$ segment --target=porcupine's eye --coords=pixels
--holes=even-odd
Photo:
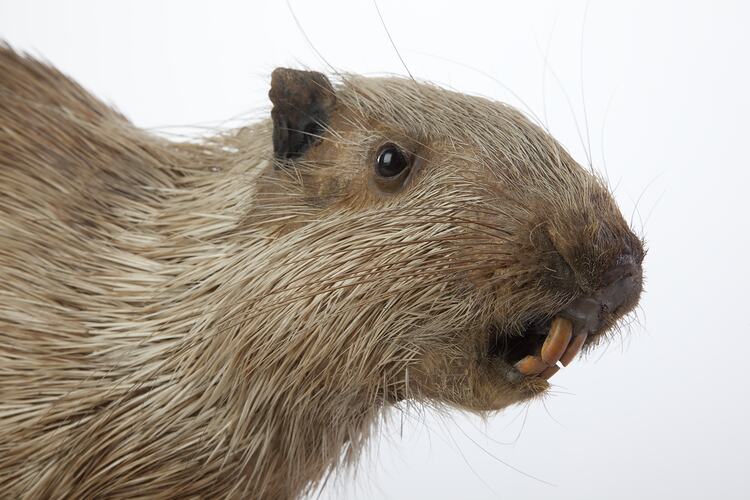
[[[394,144],[385,144],[379,151],[376,160],[376,171],[381,177],[388,178],[396,177],[409,167],[411,162],[408,156]]]

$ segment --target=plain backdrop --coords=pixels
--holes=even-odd
[[[750,83],[748,2],[606,2],[514,1],[407,2],[378,0],[383,19],[407,67],[415,77],[512,103],[539,117],[576,158],[606,172],[625,215],[647,239],[649,250],[645,263],[647,282],[638,321],[627,335],[559,373],[545,401],[509,409],[484,421],[458,412],[441,415],[410,408],[379,433],[355,473],[336,474],[319,493],[322,498],[455,499],[748,498],[750,437],[747,368],[750,351],[748,308],[748,216]],[[0,37],[16,47],[47,59],[142,126],[164,132],[193,134],[234,121],[254,120],[270,110],[266,95],[270,71],[278,65],[370,73],[406,73],[370,0],[338,2],[291,0],[295,16],[324,61],[311,47],[284,1],[200,2],[4,1],[0,1]]]

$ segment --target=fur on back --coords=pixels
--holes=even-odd
[[[243,493],[254,476],[265,478],[286,463],[286,457],[271,457],[268,449],[295,450],[271,439],[308,439],[263,428],[290,424],[257,412],[274,410],[269,400],[285,406],[285,393],[256,381],[251,385],[237,378],[250,374],[232,370],[236,350],[219,344],[240,342],[229,335],[219,338],[221,320],[240,298],[231,289],[255,285],[242,274],[254,259],[263,258],[257,245],[239,245],[233,233],[253,192],[251,178],[259,164],[242,160],[262,157],[270,146],[268,126],[258,125],[257,144],[243,144],[243,158],[226,163],[225,146],[173,144],[139,130],[54,69],[3,48],[0,52],[0,279],[0,492],[31,497],[166,496]],[[267,484],[269,495],[282,493],[282,484]],[[223,330],[238,331],[241,325],[224,324]],[[296,463],[292,467],[305,468],[322,464]],[[301,485],[291,483],[283,487],[298,491]],[[244,241],[260,237],[247,232]]]

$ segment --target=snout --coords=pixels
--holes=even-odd
[[[612,327],[618,319],[628,312],[637,304],[642,288],[642,276],[641,257],[637,257],[628,249],[612,260],[610,268],[603,272],[598,280],[599,286],[592,291],[576,298],[568,305],[558,312],[550,322],[530,325],[522,336],[507,343],[503,354],[506,360],[512,363],[521,374],[529,376],[537,376],[547,379],[556,373],[561,366],[567,366],[578,354],[585,345],[591,342]]]
[[[603,274],[601,280],[602,286],[591,293],[580,297],[575,300],[561,312],[560,316],[567,318],[571,321],[577,334],[584,335],[590,335],[599,332],[606,322],[615,317],[619,317],[637,303],[642,287],[642,270],[641,266],[632,253],[628,252],[620,255],[613,266]]]
[[[636,306],[641,295],[643,279],[642,263],[645,255],[644,242],[633,233],[605,188],[591,181],[584,196],[568,198],[551,207],[540,203],[535,210],[538,215],[521,234],[519,241],[529,241],[528,252],[519,252],[521,265],[534,270],[535,279],[533,287],[527,287],[530,280],[522,281],[518,289],[528,308],[528,317],[520,327],[505,327],[500,320],[489,329],[489,355],[513,366],[523,376],[548,379],[578,356],[583,349],[596,345],[628,313]]]

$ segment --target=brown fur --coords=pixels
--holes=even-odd
[[[552,137],[509,106],[402,79],[343,77],[335,86],[336,100],[321,140],[298,160],[274,161],[271,122],[265,121],[197,143],[174,143],[144,132],[51,67],[0,47],[0,491],[11,497],[212,497],[291,498],[311,489],[333,467],[354,460],[383,409],[405,398],[479,411],[495,410],[543,393],[549,385],[539,378],[526,378],[485,354],[490,324],[512,336],[529,319],[550,317],[581,294],[597,288],[602,273],[625,247],[644,253],[600,180],[576,163]],[[373,179],[373,153],[384,142],[396,142],[419,158],[402,187]],[[610,317],[608,328],[635,303]]]

